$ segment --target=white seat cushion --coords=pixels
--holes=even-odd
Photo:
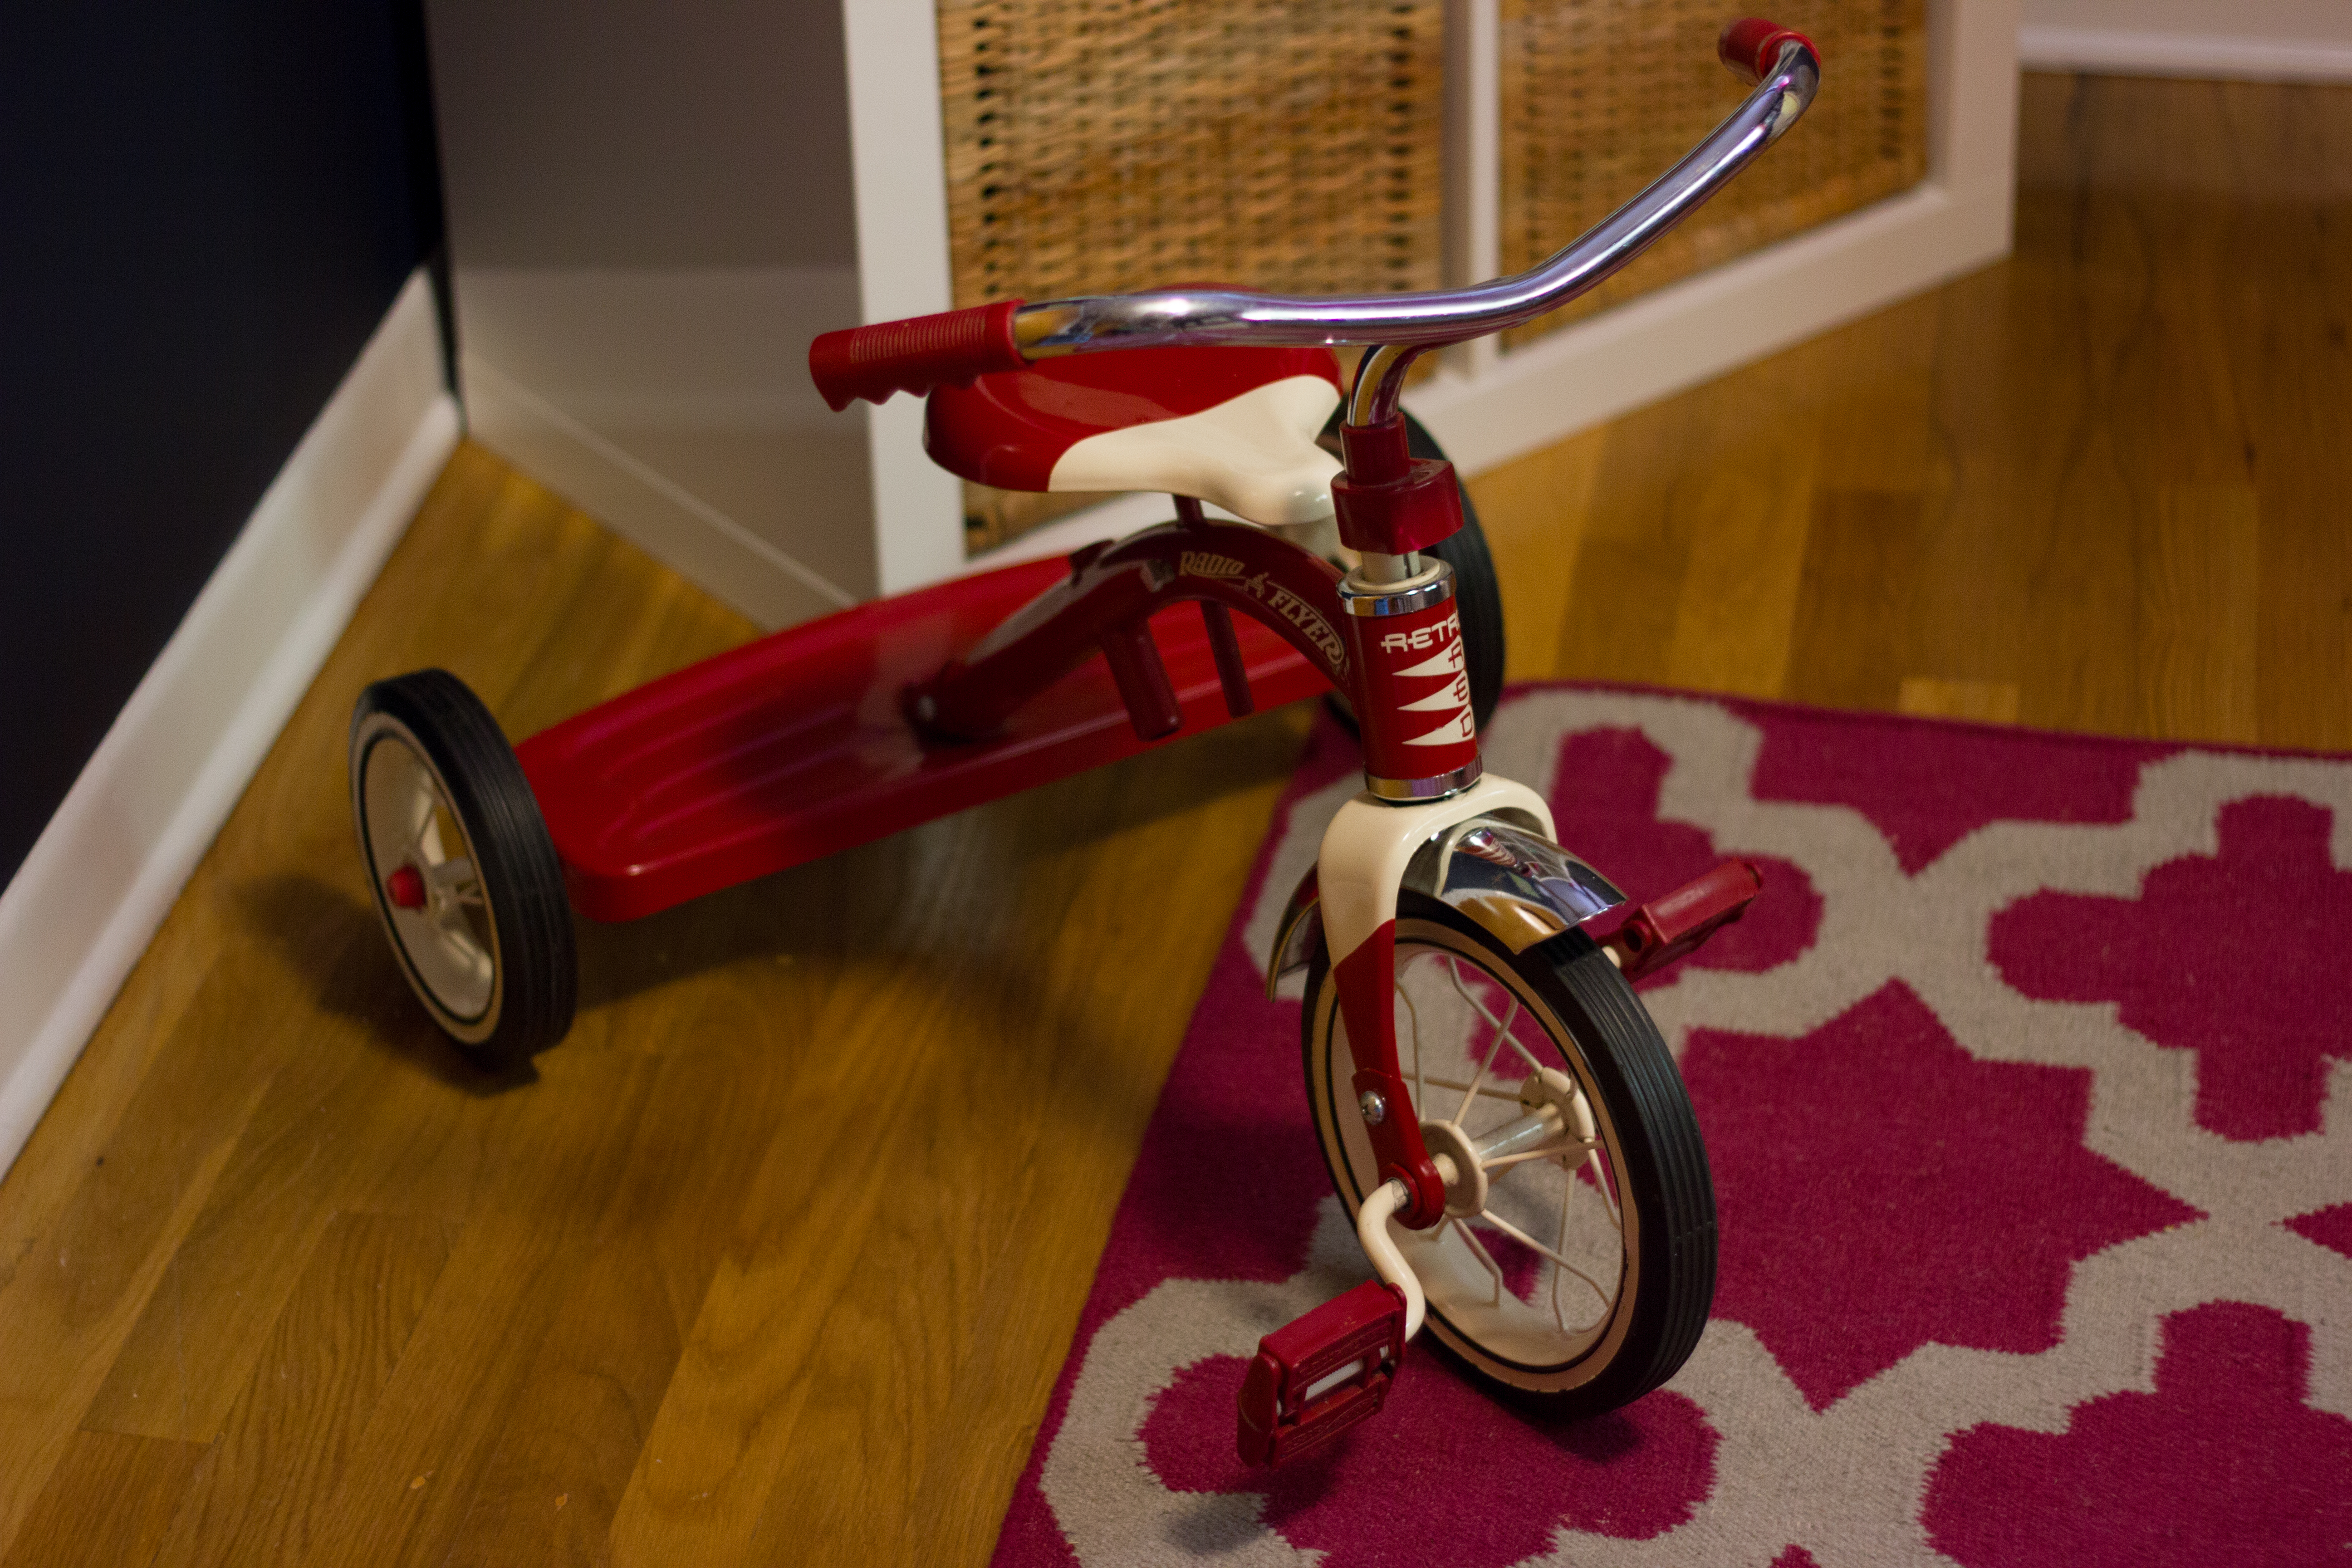
[[[1332,383],[1319,375],[1295,375],[1260,385],[1198,413],[1101,432],[1073,443],[1054,464],[1048,488],[1054,491],[1150,491],[1196,497],[1248,521],[1268,526],[1310,523],[1333,515],[1329,483],[1342,465],[1315,442],[1340,397]]]

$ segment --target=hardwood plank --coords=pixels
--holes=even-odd
[[[399,1055],[367,1048],[372,1026],[405,1032],[442,1079],[465,1079],[470,1069],[415,1023],[414,1005],[387,959],[338,813],[316,809],[321,780],[341,780],[346,710],[340,703],[307,702],[215,854],[235,907],[209,944],[218,950],[257,925],[291,977],[356,976],[292,1059],[296,1072],[272,1088],[240,1143],[221,1188],[181,1248],[87,1417],[92,1426],[205,1441],[215,1435],[261,1347],[245,1324],[275,1317],[331,1212],[342,1205],[463,1216],[485,1116],[470,1096],[442,1093]],[[440,615],[460,625],[496,628],[467,639],[483,686],[522,685],[520,706],[530,708],[529,665],[565,623],[635,629],[607,643],[583,640],[561,661],[571,677],[621,687],[747,634],[747,625],[573,513],[565,523],[554,500],[469,447],[456,460],[377,592],[431,595]],[[552,582],[556,595],[526,614],[507,604],[516,581]],[[370,654],[363,637],[342,647],[320,685],[343,686],[342,668]],[[483,512],[488,541],[454,548],[445,534],[471,521]],[[289,862],[326,868],[326,879],[247,868]]]
[[[1694,482],[1680,501],[1687,512],[1688,552],[1664,666],[1666,683],[1756,696],[1777,696],[1784,686],[1800,595],[1813,484],[1815,427],[1803,420],[1775,423],[1728,447]]]
[[[2259,738],[2256,685],[2258,644],[2259,556],[2257,496],[2251,485],[2172,485],[2160,486],[2152,529],[2140,552],[2138,651],[2144,732],[2251,743]]]
[[[1802,596],[1801,564],[1816,474],[1835,484],[1916,490],[1928,462],[1928,365],[1939,324],[1933,310],[1914,301],[1624,417],[1605,428],[1576,575],[1549,674],[1684,685],[1768,696],[1782,689]],[[1504,578],[1526,567],[1514,553]]]
[[[254,1568],[299,1563],[309,1542],[316,1510],[342,1467],[419,1317],[449,1254],[449,1227],[436,1219],[345,1214],[331,1220],[264,1346],[154,1557],[153,1568]]]
[[[181,1048],[162,1049],[109,1140],[110,1153],[96,1156],[60,1215],[0,1293],[0,1551],[17,1540],[36,1497],[73,1441],[73,1433],[173,1253],[226,1163],[268,1082],[267,1051],[248,1052],[245,1068],[225,1071],[181,1041]],[[233,971],[215,970],[193,1003],[175,1037],[195,1031],[219,1039],[241,1037],[245,1021],[269,1010],[247,978]]]
[[[934,1104],[955,1110],[908,1156],[890,1164],[856,1268],[821,1329],[795,1426],[809,1436],[780,1468],[742,1561],[770,1561],[814,1535],[835,1560],[961,1561],[985,1555],[1060,1359],[1045,1352],[1072,1334],[1088,1278],[1161,1083],[1223,937],[1224,923],[1300,741],[1307,713],[1297,710],[1214,734],[1103,779],[1118,792],[1097,806],[1102,826],[1045,894],[1061,918],[1042,932],[1030,985],[992,984],[988,1004],[1004,1013],[987,1031],[1004,1044],[983,1054],[950,1049],[934,1058],[924,1081]],[[1040,838],[1067,815],[1043,799],[1034,828]],[[902,1271],[908,1258],[924,1260],[916,1289]]]
[[[1947,338],[1956,346],[1938,366],[1937,416],[1957,453],[1948,489],[1930,487],[1921,576],[1932,587],[1920,603],[1913,670],[2017,682],[2027,723],[2129,734],[2137,715],[2126,663],[2117,654],[2132,641],[2137,604],[2132,528],[2149,502],[2145,487],[2118,456],[2106,414],[2105,366],[2128,322],[2068,299],[2068,277],[2056,268],[2021,263],[1948,290]],[[2002,402],[1985,397],[1986,384],[2037,384],[2037,397]],[[2082,526],[2084,518],[2125,520],[2122,528]],[[2053,342],[2047,317],[2070,322]],[[2021,225],[2032,201],[2021,196]]]
[[[424,1111],[403,1080],[412,1076],[401,1059],[365,1047],[362,1031],[331,1016],[299,1026],[299,1046],[286,1051],[195,1222],[180,1240],[170,1264],[83,1419],[94,1428],[208,1443],[219,1433],[264,1347],[252,1325],[276,1321],[341,1201],[411,1141],[413,1128],[383,1110]],[[329,927],[338,940],[319,952],[320,973],[349,966],[354,946],[381,942],[370,921]]]
[[[1934,291],[1894,306],[1790,351],[1790,363],[1798,370],[1780,395],[1793,405],[1811,410],[1820,425],[1814,470],[1822,487],[1847,491],[1899,495],[1920,493],[1946,458],[1934,420],[1935,370],[1946,352],[1941,291]]]
[[[414,1032],[414,1008],[385,954],[340,813],[324,807],[341,784],[348,707],[320,699],[343,684],[342,668],[368,653],[363,637],[341,648],[207,860],[243,908],[238,924],[257,925],[294,985],[270,989],[280,1009],[322,976],[352,976],[343,1005],[301,1026],[303,1037],[243,1134],[221,1187],[184,1241],[86,1418],[96,1427],[206,1441],[217,1433],[261,1347],[247,1322],[274,1321],[331,1214],[346,1201],[373,1206],[363,1187],[435,1121],[417,1101],[447,1097],[415,1082],[415,1063],[368,1047],[366,1024],[398,1018],[446,1079],[473,1076],[446,1046]],[[431,591],[440,614],[485,629],[467,643],[488,686],[501,668],[520,666],[622,546],[584,522],[551,526],[552,500],[536,488],[503,479],[493,488],[472,482],[482,458],[459,455],[457,491],[488,506],[487,558],[476,573],[449,570],[470,552],[445,548],[444,531],[466,521],[457,509],[427,509],[377,591]],[[553,584],[557,603],[525,614],[504,604],[519,577]],[[327,873],[289,881],[288,861]],[[462,1159],[454,1173],[461,1188],[476,1165]],[[417,1213],[419,1200],[404,1193],[394,1206]],[[439,1205],[452,1218],[463,1214],[463,1198]],[[403,1115],[371,1114],[390,1100]]]
[[[781,1548],[753,1544],[764,1519],[810,1550],[801,1501],[808,1475],[866,1472],[850,1498],[904,1497],[918,1464],[911,1453],[883,1458],[877,1434],[903,1448],[908,1412],[935,1412],[959,1378],[976,1303],[1013,1286],[986,1265],[1008,1232],[1041,1231],[1092,1256],[1277,788],[1296,754],[1303,712],[1276,712],[875,846],[904,859],[887,879],[860,877],[835,919],[859,935],[864,956],[845,968],[814,1029],[828,1053],[778,1131],[613,1524],[614,1561],[762,1559]],[[998,1507],[1018,1471],[1024,1412],[991,1407],[924,1429],[991,1453]],[[1024,1323],[1022,1368],[1042,1396],[1086,1290],[1083,1268],[1044,1284],[1059,1342]],[[1037,973],[1039,940],[1077,951],[1066,972]],[[1109,996],[1137,1025],[1106,1031],[1094,1019]],[[1171,932],[1181,929],[1191,971],[1169,975]],[[1005,1177],[1042,1160],[1048,1176],[1008,1192]],[[1070,1086],[1048,1096],[1034,1085],[1041,1070]],[[871,1510],[848,1538],[874,1543]],[[1062,1159],[1080,1162],[1068,1181],[1049,1175]]]
[[[696,1005],[668,1008],[667,1040],[647,1040],[642,1047],[663,1058],[618,1191],[600,1224],[588,1264],[535,1354],[446,1560],[450,1564],[569,1563],[599,1561],[615,1512],[735,1220],[742,1195],[794,1081],[802,1037],[755,1002],[766,974],[714,983]],[[697,1048],[711,1037],[730,1042],[724,1049]]]
[[[622,1052],[550,1053],[530,1093],[503,1096],[493,1155],[475,1212],[466,1224],[389,1381],[327,1493],[301,1562],[319,1564],[439,1563],[460,1528],[513,1399],[541,1342],[585,1268],[597,1223],[619,1181],[654,1072],[653,1064]]]
[[[2015,683],[1982,681],[1929,677],[1906,677],[1901,681],[1895,710],[1907,715],[1940,717],[1994,723],[2015,723],[2020,710],[2020,691]]]
[[[1561,676],[1655,683],[1663,679],[1687,561],[1687,541],[1672,526],[1671,478],[1680,475],[1697,415],[1676,401],[1623,417],[1606,430],[1568,595],[1567,614],[1557,630],[1552,668]],[[1500,561],[1505,582],[1520,568],[1516,556]]]
[[[1784,683],[1779,695],[1829,706],[1884,709],[1897,705],[1914,663],[1924,528],[1921,493],[1822,488],[1815,489]]]
[[[291,852],[285,829],[312,823],[316,813],[299,807],[288,814],[281,791],[289,776],[310,782],[328,765],[341,778],[341,741],[329,752],[299,738],[304,730],[347,721],[348,704],[338,714],[313,693],[305,700],[282,737],[131,973],[0,1186],[0,1270],[5,1269],[55,1224],[195,996],[224,956],[245,940],[251,889],[225,880],[219,870],[246,844],[270,857],[260,885],[304,876],[297,868],[320,865],[340,872],[351,858],[338,843],[323,860]],[[386,615],[378,605],[405,602],[416,591],[408,575],[418,563],[457,559],[445,545],[451,531],[463,532],[511,478],[510,471],[480,448],[462,447],[431,489],[406,537],[320,678],[328,683],[357,650],[416,617],[404,610]]]
[[[0,1562],[0,1568],[133,1568],[150,1562],[205,1451],[198,1445],[100,1432],[74,1432],[32,1509],[16,1545]]]
[[[1466,484],[1496,561],[1510,564],[1498,574],[1506,632],[1506,677],[1512,680],[1547,679],[1554,674],[1559,652],[1552,628],[1562,626],[1605,442],[1603,432],[1588,432],[1468,479]]]
[[[2352,446],[2343,437],[2352,414],[2352,90],[2280,95],[2230,91],[2221,100],[2247,150],[2242,163],[2264,197],[2239,217],[2232,268],[2261,263],[2255,278],[2228,293],[2255,425],[2254,481],[2260,517],[2257,700],[2261,736],[2272,743],[2352,750],[2352,530],[2344,526],[2345,498],[2352,493]]]
[[[94,1169],[187,1009],[210,973],[220,947],[218,906],[206,897],[184,895],[159,928],[155,937],[0,1184],[0,1289],[5,1289],[20,1264],[58,1226],[88,1172]]]

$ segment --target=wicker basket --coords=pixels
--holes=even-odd
[[[1299,293],[1424,289],[1441,282],[1444,0],[939,0],[942,97],[955,302],[961,307],[1012,297],[1035,300],[1209,280]],[[975,553],[1094,498],[1013,495],[969,487],[967,550]]]
[[[1533,266],[1602,218],[1669,167],[1736,104],[1741,90],[1715,59],[1714,40],[1727,13],[1720,0],[1501,0],[1501,265],[1507,273]],[[1924,0],[1777,0],[1768,15],[1811,36],[1824,58],[1823,91],[1801,125],[1696,215],[1594,295],[1507,335],[1513,344],[1907,188],[1925,175],[1927,124]]]

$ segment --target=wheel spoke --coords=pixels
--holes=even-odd
[[[1392,985],[1397,996],[1393,1061],[1433,1139],[1442,1138],[1480,1194],[1455,1186],[1456,1210],[1409,1247],[1433,1312],[1451,1312],[1450,1326],[1472,1345],[1535,1367],[1568,1364],[1579,1355],[1619,1353],[1605,1331],[1650,1284],[1626,1254],[1634,1204],[1617,1190],[1614,1132],[1579,1057],[1597,1047],[1565,1027],[1546,1001],[1545,976],[1489,944],[1419,935],[1400,942]],[[1328,1040],[1311,1027],[1308,1049],[1318,1090],[1349,1091],[1344,1058],[1325,1062],[1316,1050],[1342,1048],[1336,1010]],[[1361,1166],[1360,1130],[1318,1121],[1328,1146],[1336,1134],[1347,1134],[1349,1162]],[[1601,1189],[1598,1203],[1575,1190],[1589,1181]],[[1419,1004],[1433,997],[1436,1010],[1423,1020]],[[1459,1242],[1445,1238],[1448,1225],[1459,1229]],[[1606,1030],[1600,1046],[1618,1048]],[[1460,1003],[1444,1000],[1447,984]]]
[[[1532,1071],[1540,1073],[1544,1068],[1544,1064],[1510,1033],[1507,1024],[1503,1037],[1519,1055]],[[1515,1018],[1511,1021],[1516,1021],[1517,1005],[1515,1001],[1514,1009]]]
[[[1566,1140],[1547,1148],[1498,1156],[1479,1162],[1483,1168],[1490,1172],[1504,1171],[1532,1162],[1542,1161],[1559,1162],[1570,1150],[1589,1150],[1595,1146],[1591,1141]]]
[[[1450,1218],[1444,1223],[1454,1227],[1465,1242],[1492,1280],[1491,1304],[1499,1305],[1505,1290],[1505,1277],[1491,1254],[1468,1226]]]
[[[478,875],[469,857],[455,856],[424,868],[428,885],[436,891],[445,894],[452,903],[487,907]]]
[[[1586,1164],[1591,1169],[1595,1185],[1599,1190],[1612,1225],[1622,1235],[1622,1214],[1599,1149],[1596,1145],[1588,1155]]]
[[[1605,1306],[1610,1300],[1608,1292],[1588,1274],[1570,1262],[1552,1247],[1536,1240],[1524,1231],[1493,1213],[1491,1209],[1483,1209],[1478,1216],[1551,1261],[1559,1268],[1573,1274],[1588,1285]]]
[[[1517,1103],[1519,1099],[1519,1091],[1514,1088],[1493,1086],[1481,1086],[1475,1089],[1475,1093]],[[1469,1091],[1473,1087],[1464,1080],[1444,1079],[1430,1074],[1425,1080],[1428,1086],[1454,1091]]]
[[[426,922],[453,959],[477,978],[487,980],[490,977],[492,964],[489,953],[476,941],[471,931],[458,919],[432,920]]]
[[[1449,1119],[1454,1125],[1459,1126],[1475,1100],[1491,1060],[1491,1048],[1488,1057],[1479,1062],[1477,1071],[1464,1092],[1461,1102],[1453,1117]]]
[[[1569,1222],[1577,1184],[1572,1173],[1563,1168],[1564,1190],[1561,1200],[1556,1246],[1561,1254],[1566,1250]],[[1556,1325],[1564,1332],[1568,1331],[1559,1297],[1560,1268],[1555,1267],[1550,1284],[1549,1297]]]
[[[1544,1064],[1508,1031],[1519,1014],[1518,999],[1514,995],[1511,1007],[1504,1020],[1498,1022],[1494,1016],[1461,982],[1458,961],[1448,959],[1454,988],[1464,1000],[1501,1039],[1507,1040],[1533,1070],[1541,1071]],[[1491,1062],[1493,1052],[1489,1051],[1487,1060]]]
[[[436,795],[429,783],[420,773],[415,781],[416,786],[411,803],[412,818],[407,828],[406,847],[410,854],[421,856],[425,853],[427,837],[435,831],[438,813]]]
[[[461,855],[447,858],[425,869],[429,881],[437,886],[446,888],[457,887],[475,879],[477,874],[470,858]]]
[[[474,867],[471,856],[450,856],[439,865],[429,865],[425,869],[425,884],[455,905],[468,902],[478,910],[489,909],[489,901],[482,894],[482,876]]]
[[[1458,961],[1449,958],[1448,963],[1454,989],[1490,1026],[1495,1026],[1500,1038],[1509,1038],[1508,1029],[1518,1015],[1518,1003],[1516,995],[1502,1025],[1496,1026],[1492,1015],[1470,994],[1461,979]],[[1498,1041],[1489,1041],[1485,1054],[1478,1059],[1477,1068],[1451,1121],[1457,1128],[1470,1107],[1499,1048]]]

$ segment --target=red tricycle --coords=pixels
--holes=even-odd
[[[811,374],[831,405],[927,394],[926,447],[948,469],[1003,489],[1168,492],[1176,520],[1122,540],[936,585],[796,626],[647,685],[510,746],[478,699],[438,669],[375,683],[359,700],[350,738],[352,802],[377,909],[406,978],[438,1026],[479,1059],[511,1064],[557,1042],[571,1024],[576,980],[572,917],[625,921],[1144,749],[1265,705],[1335,692],[1361,736],[1365,789],[1340,809],[1278,927],[1266,985],[1303,970],[1307,1090],[1326,1163],[1378,1276],[1265,1339],[1244,1380],[1238,1434],[1244,1458],[1272,1464],[1317,1447],[1380,1409],[1406,1344],[1424,1325],[1475,1370],[1575,1415],[1615,1408],[1664,1382],[1690,1355],[1707,1317],[1715,1283],[1715,1208],[1706,1155],[1675,1064],[1628,981],[1689,951],[1745,909],[1760,881],[1740,860],[1639,905],[1559,844],[1548,804],[1528,787],[1482,773],[1478,736],[1501,681],[1501,628],[1491,569],[1452,468],[1400,411],[1403,373],[1420,353],[1521,324],[1597,286],[1709,196],[1793,124],[1818,91],[1819,59],[1802,36],[1752,18],[1726,28],[1719,52],[1754,90],[1689,156],[1591,232],[1528,273],[1455,291],[1298,299],[1210,287],[984,307],[822,334],[810,348]],[[1365,350],[1345,387],[1333,346]]]

